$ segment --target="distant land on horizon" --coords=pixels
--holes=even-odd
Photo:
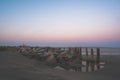
[[[100,44],[96,43],[24,43],[20,42],[22,43],[18,42],[13,43],[15,42],[8,42],[10,43],[5,42],[1,43],[0,41],[0,46],[23,46],[23,45],[27,46],[40,47],[86,47],[90,48],[94,47],[105,48],[120,48],[120,44],[118,43],[114,44],[116,43],[110,44],[108,46],[108,43],[98,43]]]

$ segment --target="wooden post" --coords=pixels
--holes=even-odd
[[[79,49],[79,54],[82,59],[82,51],[80,47]]]
[[[75,48],[73,48],[73,51],[75,55]]]
[[[76,46],[75,49],[75,56],[77,54],[76,51]]]
[[[81,48],[78,48],[79,52],[78,50],[79,54],[78,52],[80,60],[80,65],[81,65],[79,70],[82,71],[82,52]]]
[[[100,64],[100,50],[101,49],[97,48],[97,54],[96,61],[98,70],[100,67],[99,62]]]
[[[88,51],[86,47],[86,72],[90,71],[89,70],[89,64],[88,55]]]
[[[76,48],[76,52],[78,56],[79,54],[79,48]]]
[[[94,71],[94,53],[92,48],[91,51],[91,71]]]
[[[71,50],[71,49],[69,46],[68,51],[69,54]]]
[[[75,55],[77,55],[77,48],[75,48]]]
[[[76,52],[78,56],[79,54],[79,48],[76,48]]]

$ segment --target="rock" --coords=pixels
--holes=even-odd
[[[46,61],[48,62],[52,62],[50,61],[56,62],[55,59],[54,55],[52,54],[48,54],[50,55],[47,55]]]
[[[68,69],[70,70],[68,71],[75,72],[75,70],[73,69]]]
[[[57,67],[54,67],[54,69],[61,70],[65,70],[65,69],[59,66],[55,66]]]

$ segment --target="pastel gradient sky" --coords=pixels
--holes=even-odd
[[[89,46],[94,47],[92,46],[99,47],[120,47],[120,0],[0,0],[0,45],[19,45],[24,43],[24,44],[40,46],[80,46],[87,47]]]

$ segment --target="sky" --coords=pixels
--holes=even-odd
[[[120,0],[0,0],[0,45],[19,45],[24,44],[38,46],[69,46],[96,47],[120,47]]]

